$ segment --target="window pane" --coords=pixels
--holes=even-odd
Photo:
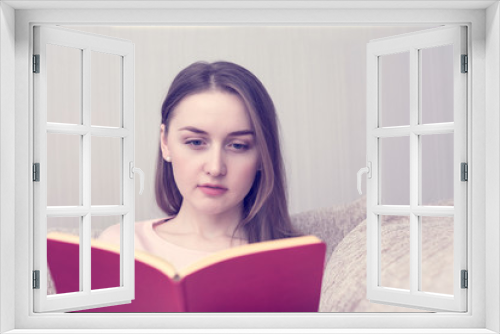
[[[46,51],[47,85],[47,121],[50,122],[62,123],[81,124],[82,104],[82,50],[80,49],[49,44],[46,44]]]
[[[454,206],[453,198],[454,186],[453,182],[454,178],[453,164],[454,138],[454,134],[440,134],[438,135],[426,135],[420,136],[421,144],[421,173],[422,177],[421,182],[421,186],[422,192],[420,201],[422,205],[433,205]]]
[[[453,76],[453,45],[448,45],[439,47],[424,49],[420,50],[421,64],[421,123],[453,122],[454,119],[453,114],[454,101],[453,92],[454,87]]]
[[[380,262],[380,286],[410,290],[410,222],[408,216],[380,216],[380,233],[381,237]]]
[[[409,125],[410,116],[410,85],[409,52],[380,56],[379,59],[379,126],[383,127]]]
[[[117,127],[121,127],[122,93],[122,56],[92,51],[91,56],[91,64],[92,68],[91,81],[91,120],[92,125]]]
[[[48,243],[47,250],[48,276],[47,295],[75,292],[81,291],[79,280],[70,279],[75,277],[79,277],[80,267],[79,247],[75,247],[72,251],[68,251],[62,252],[57,248]],[[80,223],[81,217],[47,217],[47,234],[58,232],[76,236],[77,241],[80,236]],[[54,282],[62,282],[58,285],[55,285]]]
[[[93,136],[91,146],[92,182],[91,201],[92,205],[118,205],[122,204],[121,197],[122,163],[122,138],[100,137]]]
[[[380,183],[381,195],[380,204],[385,205],[409,205],[410,191],[410,182],[409,178],[410,166],[409,143],[409,137],[394,137],[392,138],[382,138],[379,140],[380,146],[379,167],[380,165]]]
[[[81,155],[80,151],[81,143],[81,135],[52,134],[47,134],[47,206],[74,206],[81,205],[80,173],[81,169]]]
[[[120,281],[120,272],[121,268],[120,253],[119,251],[121,230],[122,216],[92,216],[91,229],[91,234],[93,238],[97,238],[102,232],[113,225],[117,225],[106,231],[107,235],[116,233],[117,243],[113,245],[118,248],[117,252],[111,252],[93,249],[91,253],[91,290],[115,287],[121,286]]]
[[[421,291],[448,294],[453,294],[453,247],[454,221],[452,217],[420,217],[421,227]]]

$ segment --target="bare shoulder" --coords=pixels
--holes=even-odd
[[[112,243],[118,243],[120,239],[121,229],[121,224],[116,224],[107,228],[98,236],[98,240],[107,242]]]

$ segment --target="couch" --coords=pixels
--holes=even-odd
[[[291,215],[292,223],[301,233],[315,235],[327,243],[326,262],[321,294],[320,312],[421,312],[420,310],[380,304],[369,301],[366,297],[366,198],[362,197],[348,204]],[[428,217],[425,221],[426,227],[422,240],[422,286],[429,292],[452,293],[453,279],[452,275],[453,267],[453,218]],[[385,286],[400,287],[409,286],[409,223],[406,217],[387,216],[382,233],[383,269],[381,275]]]

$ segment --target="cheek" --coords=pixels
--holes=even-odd
[[[250,189],[254,181],[257,171],[258,167],[258,163],[256,158],[248,161],[243,162],[234,168],[234,173],[236,181],[239,181],[244,188]]]
[[[196,168],[196,165],[193,159],[188,159],[190,158],[179,156],[174,157],[176,158],[172,157],[172,165],[174,172],[174,174],[179,176],[180,177],[185,178],[189,178],[190,176]]]
[[[174,177],[177,186],[181,192],[187,187],[191,188],[191,184],[197,180],[198,173],[199,169],[197,166],[197,161],[191,156],[184,154],[174,149],[175,150],[171,150],[172,165]]]

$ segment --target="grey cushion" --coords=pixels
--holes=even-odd
[[[419,310],[387,305],[371,302],[366,297],[366,221],[363,221],[344,238],[335,249],[326,266],[323,281],[320,305],[320,312],[419,312]],[[423,229],[422,248],[422,287],[423,291],[453,294],[453,222],[451,218],[428,217],[424,222],[427,226]],[[382,268],[382,282],[384,286],[393,287],[409,287],[409,220],[394,216],[387,220],[381,233],[383,261]]]
[[[315,235],[327,244],[326,261],[328,261],[333,251],[336,247],[344,238],[351,231],[361,222],[366,218],[366,198],[364,197],[347,204],[333,207],[314,210],[296,214],[291,216],[292,224],[298,231],[306,235]]]

